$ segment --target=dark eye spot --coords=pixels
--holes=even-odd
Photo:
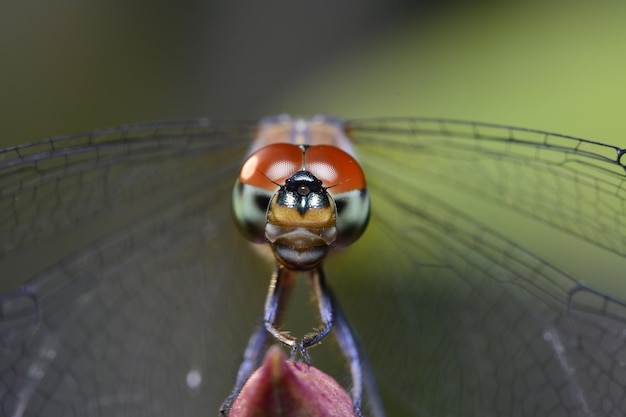
[[[266,212],[268,208],[270,201],[270,197],[263,195],[256,195],[254,199],[255,206],[262,212]]]
[[[335,203],[338,216],[339,215],[343,212],[347,204],[345,200],[335,200]]]

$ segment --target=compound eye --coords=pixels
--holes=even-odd
[[[306,149],[305,164],[305,169],[321,180],[324,186],[328,188],[328,192],[334,195],[356,190],[361,190],[366,188],[366,181],[362,169],[355,159],[347,153],[336,147],[320,145],[321,146],[313,146]]]
[[[303,149],[295,145],[282,143],[280,144],[273,144],[260,149],[251,155],[243,164],[237,181],[233,190],[232,203],[233,214],[236,224],[246,237],[253,242],[261,243],[265,242],[265,230],[267,219],[267,212],[271,199],[285,181],[302,168]]]
[[[302,168],[302,163],[304,155],[302,149],[298,146],[290,144],[281,143],[279,144],[273,144],[260,149],[251,155],[244,163],[240,172],[239,181],[244,184],[248,184],[256,187],[268,190],[277,190],[276,184],[284,184],[287,179]]]

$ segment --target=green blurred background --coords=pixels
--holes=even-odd
[[[548,130],[626,146],[621,119],[626,105],[626,1],[587,2],[559,1],[494,2],[363,0],[299,2],[277,1],[170,1],[66,0],[47,2],[29,0],[3,3],[0,9],[0,146],[8,146],[62,134],[136,122],[209,117],[220,119],[254,119],[281,111],[304,116],[322,112],[348,117],[391,116],[430,116],[482,121]],[[583,246],[567,235],[548,241],[543,230],[522,228],[526,233],[515,232],[515,240],[575,274],[592,280],[599,288],[612,293],[626,294],[621,284],[622,258]],[[488,223],[500,218],[507,225],[506,215],[487,215]]]
[[[0,146],[9,146],[55,135],[137,122],[208,117],[220,119],[253,119],[282,111],[304,116],[324,111],[346,117],[391,116],[432,116],[484,121],[548,130],[626,146],[622,123],[626,100],[626,1],[585,2],[577,1],[476,2],[387,0],[308,1],[182,1],[62,0],[51,2],[27,0],[1,3],[0,12]],[[532,229],[521,243],[539,252],[613,294],[619,290],[597,280],[599,275],[607,275],[614,284],[621,275],[623,258],[599,250],[593,255],[566,235],[546,243],[540,229]]]
[[[99,1],[62,0],[54,2],[27,1],[3,3],[0,9],[0,145],[7,146],[61,134],[137,122],[206,117],[221,119],[252,119],[280,112],[307,116],[321,111],[347,117],[390,116],[431,116],[484,121],[548,130],[626,146],[621,119],[626,108],[626,1],[583,2],[563,1],[491,2],[381,0],[293,2],[271,0],[261,1]],[[607,282],[621,286],[621,258],[601,250],[593,256],[587,247],[578,248],[569,235],[547,243],[542,229],[525,235],[517,232],[514,239],[553,261],[611,293],[619,291]],[[603,283],[597,275],[608,276]]]
[[[626,2],[529,1],[525,2],[330,1],[302,2],[273,1],[253,2],[84,1],[70,0],[47,2],[29,1],[2,3],[0,15],[0,144],[6,146],[54,135],[126,123],[205,116],[222,119],[249,119],[281,111],[305,115],[321,111],[350,117],[404,115],[437,116],[497,122],[560,132],[626,145],[620,121],[626,104],[626,24]]]

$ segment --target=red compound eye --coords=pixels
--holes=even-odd
[[[287,178],[291,177],[293,174],[302,169],[303,157],[303,152],[300,147],[292,144],[281,143],[270,145],[260,149],[249,157],[242,167],[239,178],[242,183],[251,185],[268,190],[276,190],[276,184],[284,184]]]
[[[323,145],[303,148],[292,144],[280,143],[282,144],[273,144],[260,149],[249,157],[244,164],[240,173],[240,182],[268,190],[276,190],[275,184],[284,184],[287,179],[297,172],[303,169],[310,172],[323,183],[324,187],[330,187],[329,191],[333,194],[339,194],[350,191],[364,189],[366,185],[365,178],[360,166],[352,156],[336,147]]]
[[[352,156],[336,147],[335,146],[314,146],[307,148],[305,158],[305,169],[321,180],[325,187],[333,187],[328,190],[333,194],[339,194],[355,190],[365,189],[366,185],[365,178],[360,166]]]

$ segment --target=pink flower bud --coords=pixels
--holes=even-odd
[[[233,404],[229,417],[356,417],[349,395],[333,378],[313,367],[302,363],[293,363],[287,360],[286,355],[280,347],[272,346],[268,351],[261,366],[250,378]]]

